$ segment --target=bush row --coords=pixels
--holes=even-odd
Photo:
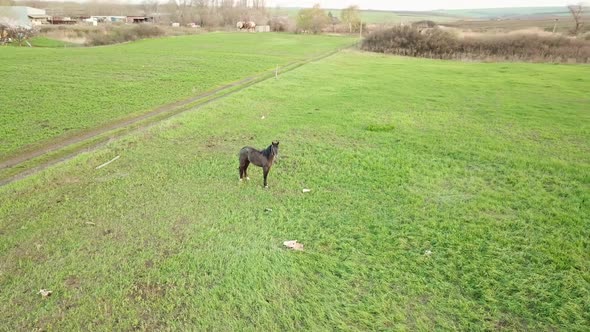
[[[369,51],[409,56],[443,59],[499,60],[546,62],[569,62],[588,63],[590,59],[590,42],[581,38],[568,38],[560,35],[550,36],[542,36],[534,34],[502,34],[460,37],[453,33],[439,28],[432,28],[422,29],[410,26],[397,26],[389,29],[373,32],[363,40],[361,49]]]
[[[88,35],[86,44],[92,46],[106,45],[119,43],[132,41],[145,38],[156,37],[164,35],[166,32],[157,26],[146,24],[138,24],[131,27],[126,27],[126,26],[117,28],[91,31]]]

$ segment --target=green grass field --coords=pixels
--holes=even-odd
[[[25,148],[30,148],[50,140],[70,135],[120,119],[144,113],[158,106],[193,96],[248,76],[350,44],[353,39],[343,37],[303,36],[284,34],[253,34],[239,33],[229,34],[214,33],[201,35],[138,41],[134,43],[94,48],[24,48],[8,47],[0,48],[0,77],[11,78],[0,80],[0,160]]]
[[[49,38],[40,36],[36,36],[38,37],[34,37],[29,41],[32,47],[58,48],[76,47],[80,47],[80,45],[78,44],[65,42],[63,41]]]
[[[524,7],[492,8],[470,9],[439,10],[434,12],[446,15],[461,16],[469,17],[473,18],[490,19],[501,17],[503,18],[512,17],[541,16],[547,16],[556,15],[565,16],[570,15],[566,6],[547,6],[543,7]]]
[[[460,15],[454,15],[436,12],[420,12],[398,11],[365,10],[361,10],[360,13],[362,21],[369,24],[396,24],[414,22],[425,20],[432,20],[439,23],[457,21]],[[300,8],[283,8],[274,10],[275,15],[287,15],[292,18],[296,18]],[[335,16],[339,18],[341,17],[341,9],[325,9],[326,13],[330,12]]]
[[[345,51],[267,81],[76,158],[0,189],[0,330],[276,330],[540,330],[585,331],[590,324],[590,224],[590,160],[589,67],[580,65],[490,64],[423,60]],[[238,183],[237,152],[244,145],[263,147],[280,139],[281,156],[269,175],[270,190],[262,189],[261,169],[250,169],[251,182]],[[294,239],[306,245],[303,253],[282,249],[282,241]],[[54,292],[46,300],[36,293],[43,287]],[[94,168],[118,155],[120,159],[101,169]]]

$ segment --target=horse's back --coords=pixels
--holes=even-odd
[[[257,151],[255,148],[247,146],[245,146],[240,150],[239,155],[240,159],[248,158],[251,152],[253,151]]]

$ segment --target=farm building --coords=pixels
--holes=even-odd
[[[54,16],[50,18],[49,21],[51,24],[60,25],[72,25],[77,23],[78,21],[69,17],[62,17]]]
[[[129,23],[144,23],[153,22],[153,17],[141,16],[127,16],[126,18],[126,22]]]
[[[3,22],[18,26],[29,27],[42,24],[48,24],[50,16],[47,16],[45,10],[31,7],[21,6],[0,6],[0,22]]]
[[[89,18],[96,21],[99,23],[126,23],[127,21],[127,17],[125,16],[92,16]]]

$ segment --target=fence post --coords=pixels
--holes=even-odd
[[[359,35],[359,39],[362,40],[362,29],[363,31],[362,19],[360,22],[360,27],[359,31],[360,29]]]

